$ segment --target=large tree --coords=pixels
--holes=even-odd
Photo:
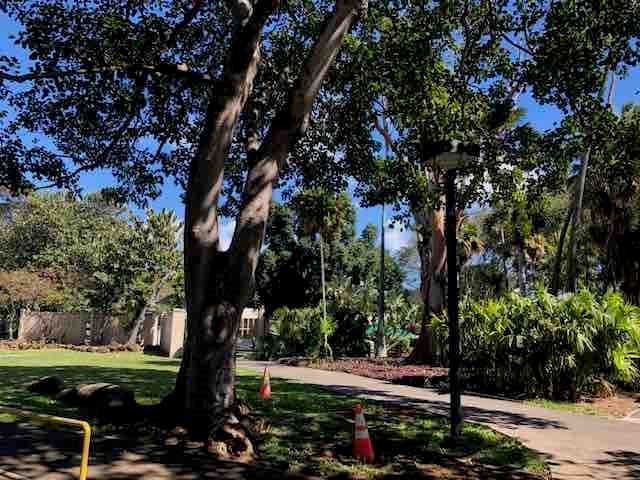
[[[110,202],[103,192],[93,193],[80,198],[60,192],[29,195],[12,208],[11,220],[4,224],[0,234],[0,271],[13,272],[20,278],[28,278],[29,273],[49,281],[58,290],[57,301],[50,295],[44,295],[30,307],[72,311],[92,311],[118,314],[126,318],[138,311],[138,319],[143,318],[144,310],[158,303],[160,293],[176,275],[180,257],[176,241],[176,215],[166,211],[155,213],[147,210],[145,218],[137,217],[122,206]],[[137,333],[134,326],[132,337]]]
[[[567,289],[574,292],[577,288],[578,270],[578,241],[582,228],[583,206],[585,187],[596,129],[594,120],[608,108],[616,77],[628,74],[629,68],[638,64],[640,53],[637,40],[640,35],[640,27],[635,19],[640,15],[640,5],[636,2],[611,2],[599,3],[586,0],[578,0],[570,2],[556,1],[537,5],[533,3],[529,6],[524,41],[518,48],[527,58],[525,70],[534,98],[542,103],[553,104],[563,111],[568,134],[579,142],[581,149],[572,153],[580,165],[573,200],[567,208],[566,224],[571,224],[567,279]],[[564,242],[560,242],[558,257],[560,261]],[[556,291],[558,279],[553,287]],[[607,89],[610,94],[605,98]]]
[[[23,25],[17,41],[30,51],[31,64],[21,65],[13,58],[2,57],[2,89],[13,89],[8,101],[19,112],[2,136],[3,179],[8,178],[14,189],[33,179],[51,179],[57,186],[77,181],[79,172],[108,167],[119,182],[119,192],[140,200],[157,193],[165,175],[174,175],[185,185],[185,283],[188,318],[184,353],[175,389],[165,403],[195,437],[206,438],[224,424],[235,399],[233,358],[240,315],[250,297],[272,195],[292,148],[308,127],[314,101],[342,43],[366,5],[365,0],[342,0],[312,3],[292,1],[281,6],[278,0],[228,0],[225,4],[200,1],[143,2],[137,1],[51,2],[6,1],[7,11]],[[293,58],[304,57],[273,91],[261,90],[273,111],[254,119],[254,109],[246,109],[258,70],[268,71],[271,51],[283,53],[290,50]],[[219,249],[219,212],[236,214],[236,228],[228,251]],[[30,144],[22,134],[25,130],[49,136],[54,148]],[[289,35],[284,25],[305,23],[304,36]],[[243,115],[242,129],[234,130]]]

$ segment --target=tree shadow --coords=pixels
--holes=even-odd
[[[165,445],[163,437],[128,429],[98,428],[92,441],[90,478],[119,479],[209,478],[214,479],[302,478],[306,475],[341,476],[340,469],[348,468],[352,473],[361,467],[351,458],[352,414],[353,397],[339,396],[316,386],[274,378],[272,384],[273,396],[270,402],[261,402],[258,395],[260,377],[239,370],[237,394],[255,407],[255,412],[270,423],[258,442],[259,461],[251,465],[217,461],[201,448],[186,448],[185,443],[175,447]],[[407,409],[383,407],[367,402],[369,427],[379,456],[394,464],[393,470],[410,478],[437,478],[438,469],[448,468],[450,478],[535,478],[518,476],[508,464],[526,463],[525,449],[500,449],[504,437],[494,439],[474,438],[474,432],[466,433],[470,449],[452,452],[452,457],[473,455],[479,452],[493,452],[492,462],[503,465],[489,469],[445,460],[439,449],[447,428],[445,419],[430,417],[433,423],[415,427],[413,419],[426,415],[416,415],[410,402]],[[175,378],[175,368],[166,361],[141,360],[141,368],[117,368],[79,365],[71,366],[3,367],[0,371],[0,396],[3,404],[44,413],[59,414],[74,418],[83,416],[80,410],[53,402],[48,398],[27,391],[24,385],[42,376],[57,375],[69,386],[91,382],[116,383],[135,392],[138,401],[155,402],[172,389]],[[44,474],[78,475],[81,438],[77,433],[47,428],[25,423],[0,423],[0,468],[30,478],[41,478]],[[284,475],[283,471],[300,471],[304,476]],[[416,460],[430,467],[416,468]],[[485,472],[480,476],[469,476],[473,472]],[[350,396],[359,392],[349,391]]]
[[[605,452],[609,458],[597,462],[601,465],[608,465],[622,467],[627,471],[627,478],[632,479],[636,479],[640,478],[640,455],[636,452],[621,450],[614,450]],[[624,479],[626,477],[617,477],[620,479]]]
[[[539,417],[534,415],[467,406],[464,406],[463,400],[464,418],[474,422],[491,424],[501,427],[512,429],[520,427],[526,427],[540,429],[565,429],[569,428],[561,422]],[[442,416],[448,416],[450,412],[449,401],[417,399],[391,394],[387,391],[366,388],[331,385],[323,385],[315,384],[314,387],[341,394],[368,398],[372,400],[407,408],[417,408]]]
[[[92,442],[90,459],[89,478],[112,480],[139,479],[148,480],[205,478],[231,480],[260,479],[275,480],[304,478],[261,466],[219,461],[200,449],[189,449],[181,446],[171,447],[163,445],[152,439],[133,436],[98,434]],[[15,475],[30,479],[43,478],[59,479],[76,478],[79,474],[81,436],[75,433],[59,430],[48,430],[32,425],[2,423],[0,427],[0,468]]]

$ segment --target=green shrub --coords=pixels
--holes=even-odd
[[[462,304],[460,313],[461,347],[465,379],[472,388],[505,393],[516,396],[522,394],[547,398],[575,400],[580,394],[588,392],[594,379],[601,377],[614,382],[632,382],[638,378],[637,360],[640,349],[640,309],[624,303],[620,294],[609,293],[598,299],[586,289],[570,296],[556,297],[541,289],[528,298],[512,292],[499,299],[475,303],[467,302]],[[446,317],[433,319],[434,332],[441,345],[446,345],[448,332]]]
[[[271,334],[266,336],[256,338],[256,348],[255,355],[257,360],[271,360],[279,358],[285,354],[285,346],[279,336]]]
[[[325,356],[332,356],[331,348],[325,343],[325,336],[330,337],[335,329],[335,321],[329,316],[324,321],[321,309],[317,307],[312,307],[293,309],[282,307],[274,312],[271,321],[271,336],[275,337],[271,342],[281,342],[281,354],[312,357]]]

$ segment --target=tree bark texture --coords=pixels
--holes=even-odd
[[[304,132],[312,104],[346,34],[352,26],[362,2],[353,0],[338,0],[334,12],[327,21],[298,79],[290,92],[287,103],[275,117],[263,142],[254,153],[244,186],[234,234],[230,247],[226,252],[219,251],[217,204],[223,182],[223,171],[235,126],[251,92],[260,54],[260,38],[263,27],[277,5],[277,0],[257,1],[236,33],[223,74],[222,87],[217,89],[210,106],[199,149],[192,162],[186,196],[185,231],[185,284],[187,304],[187,334],[181,366],[173,394],[165,402],[181,413],[181,422],[195,438],[206,438],[223,425],[234,402],[234,357],[240,317],[254,288],[254,275],[261,247],[274,185],[294,143]]]
[[[578,236],[581,228],[582,220],[582,211],[585,185],[591,151],[589,146],[582,160],[580,174],[578,182],[578,188],[575,201],[575,211],[573,217],[570,239],[570,248],[567,285],[567,291],[574,292],[577,290],[577,279],[578,275],[577,266],[577,248]]]
[[[561,232],[557,248],[551,285],[551,293],[557,296],[560,286],[560,277],[562,265],[562,260],[566,235],[570,223],[571,223],[574,212],[574,205],[572,203],[564,222]]]
[[[433,363],[436,359],[436,350],[430,323],[431,316],[441,314],[444,308],[445,296],[444,292],[445,286],[445,280],[444,276],[446,269],[447,261],[445,229],[444,195],[441,199],[441,208],[425,211],[420,213],[414,212],[414,216],[418,230],[418,251],[421,263],[421,280],[420,291],[423,302],[423,315],[420,334],[417,342],[407,361],[413,363]]]

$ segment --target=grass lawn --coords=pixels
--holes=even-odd
[[[254,410],[267,420],[269,427],[258,441],[259,464],[286,471],[327,476],[343,474],[377,478],[388,474],[403,473],[409,478],[419,478],[422,473],[430,473],[433,478],[526,478],[519,474],[512,476],[510,470],[517,469],[545,474],[548,470],[543,458],[515,441],[483,426],[465,424],[462,442],[452,446],[447,440],[448,424],[446,419],[386,408],[370,402],[363,402],[369,429],[379,461],[370,467],[354,461],[350,456],[353,398],[332,394],[313,386],[272,379],[273,400],[262,403],[257,396],[260,378],[255,372],[239,370],[237,388],[238,396],[251,404]],[[98,382],[117,383],[134,391],[140,403],[156,402],[171,389],[179,363],[175,360],[129,352],[104,354],[54,350],[0,351],[0,404],[46,413],[73,417],[79,415],[76,410],[25,390],[24,384],[46,375],[58,375],[69,385]],[[492,466],[489,470],[479,464]]]

